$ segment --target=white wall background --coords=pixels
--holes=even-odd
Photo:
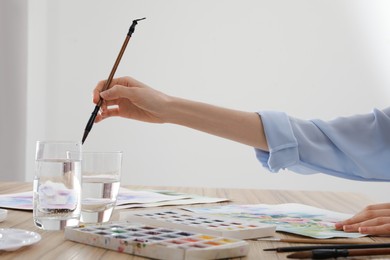
[[[389,105],[390,87],[390,1],[335,1],[241,0],[192,1],[98,0],[37,0],[28,2],[28,76],[25,180],[33,179],[35,141],[41,139],[81,139],[85,125],[94,107],[92,103],[92,90],[98,81],[107,78],[132,20],[146,16],[147,20],[140,22],[117,71],[116,76],[130,75],[168,94],[242,110],[255,111],[264,109],[283,110],[296,117],[329,119],[339,116],[370,112],[374,107],[383,108]],[[291,172],[269,173],[256,162],[253,148],[174,125],[154,125],[116,118],[107,120],[94,126],[85,144],[85,150],[122,150],[124,154],[122,183],[126,184],[188,186],[347,191],[363,192],[376,201],[387,201],[390,194],[389,183],[373,183],[350,181],[324,175],[302,176]]]
[[[17,179],[21,180],[25,178],[25,158],[26,136],[26,127],[27,77],[27,15],[28,11],[27,6],[27,0],[20,0],[16,1],[10,0],[0,0],[0,99],[0,112],[1,116],[0,129],[0,180],[12,180]]]

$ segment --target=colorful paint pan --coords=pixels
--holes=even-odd
[[[155,226],[142,224],[133,222],[112,222],[112,223],[65,228],[65,238],[77,242],[120,252],[145,257],[156,259],[179,260],[202,259],[220,259],[246,256],[249,249],[248,243],[242,240],[209,235],[177,229],[160,228]]]
[[[133,210],[129,211],[124,211],[120,213],[120,220],[128,220],[132,221],[156,226],[160,226],[170,228],[175,228],[185,230],[189,232],[198,232],[210,235],[227,237],[239,239],[250,239],[271,236],[275,236],[275,225],[266,224],[254,222],[247,222],[243,221],[237,222],[237,220],[210,217],[210,216],[198,214],[180,210],[142,210],[136,211]]]

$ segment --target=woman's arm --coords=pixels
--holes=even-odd
[[[97,103],[100,95],[104,100],[101,114],[97,116],[96,122],[112,116],[119,116],[148,122],[159,123],[171,123],[180,125],[195,129],[245,144],[263,150],[267,150],[267,144],[260,116],[254,112],[246,112],[219,107],[203,103],[170,96],[155,90],[138,81],[129,77],[114,79],[108,90],[100,92],[104,85],[104,81],[100,82],[94,90],[94,102]]]

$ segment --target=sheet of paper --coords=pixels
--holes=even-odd
[[[277,226],[276,230],[310,237],[323,239],[337,237],[354,238],[365,236],[359,233],[350,233],[339,231],[334,229],[334,224],[339,221],[349,218],[352,215],[318,208],[302,204],[292,203],[280,204],[275,205],[265,204],[239,205],[230,205],[214,207],[200,208],[183,208],[193,212],[218,216],[256,221],[269,224],[274,224]]]
[[[4,194],[0,195],[0,207],[3,208],[15,209],[28,210],[32,210],[33,208],[32,202],[33,198],[33,194],[31,190],[30,192],[26,192],[9,194]]]
[[[225,198],[221,198],[209,197],[192,194],[186,194],[178,193],[173,191],[161,190],[155,190],[154,192],[162,194],[168,195],[176,199],[156,202],[137,204],[132,204],[120,205],[116,206],[116,209],[137,208],[145,208],[165,206],[175,206],[188,205],[199,204],[216,203],[230,201]]]
[[[145,190],[132,190],[125,188],[120,187],[116,205],[135,204],[153,203],[170,201],[175,200],[181,199],[185,199],[189,198],[188,196],[184,194],[180,194],[172,195],[160,192],[149,190],[151,191]]]
[[[121,188],[118,195],[117,204],[116,209],[142,207],[152,207],[180,205],[187,205],[203,203],[213,203],[217,202],[228,201],[228,199],[207,197],[190,194],[185,194],[167,190],[132,190],[124,188]],[[0,195],[0,208],[31,210],[33,209],[33,191],[9,194],[4,194]]]

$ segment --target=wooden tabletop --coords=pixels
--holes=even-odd
[[[150,189],[167,190],[171,190],[184,193],[196,194],[205,196],[227,198],[233,201],[229,203],[240,204],[251,204],[264,203],[268,204],[291,203],[300,203],[331,210],[347,213],[355,213],[372,202],[363,195],[352,193],[330,192],[302,191],[269,190],[219,188],[170,187],[169,187],[125,186],[127,188],[139,190]],[[42,236],[42,240],[38,243],[15,251],[0,251],[0,259],[81,259],[85,260],[90,259],[144,259],[144,258],[116,252],[69,241],[65,239],[62,231],[44,231],[34,226],[31,211],[9,210],[7,219],[0,223],[0,228],[15,228],[33,231],[38,233]],[[250,250],[248,256],[241,259],[286,259],[287,253],[279,253],[263,251],[263,249],[275,247],[297,245],[288,243],[280,242],[248,241],[250,244]],[[0,194],[14,193],[32,190],[32,183],[0,182]],[[369,242],[373,241],[390,243],[390,238],[380,237],[365,237],[360,240]],[[288,238],[295,236],[283,233],[278,233],[278,237]],[[119,216],[119,210],[114,212],[113,220],[117,220]]]

